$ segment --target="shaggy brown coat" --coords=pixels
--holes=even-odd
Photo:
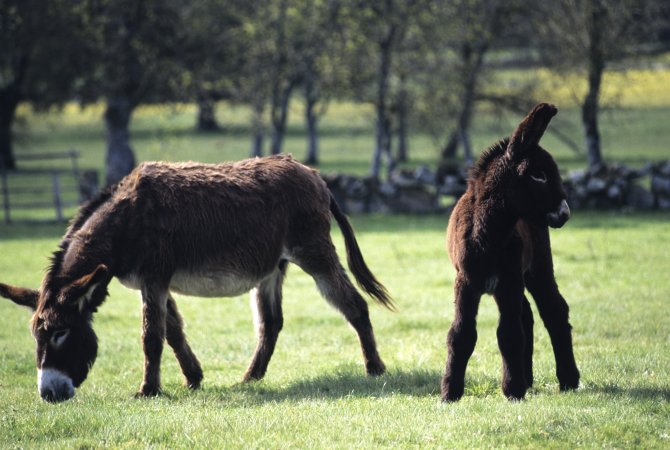
[[[552,104],[538,104],[519,125],[511,137],[498,143],[482,155],[470,174],[466,193],[459,199],[451,215],[447,231],[448,252],[457,272],[454,288],[455,296],[455,315],[448,334],[448,357],[442,385],[442,400],[455,401],[463,395],[465,371],[477,339],[476,319],[480,298],[484,293],[492,294],[499,308],[500,316],[497,337],[503,361],[502,390],[509,399],[521,399],[532,384],[533,318],[530,305],[524,294],[525,287],[531,293],[550,336],[556,360],[556,371],[561,390],[578,388],[579,374],[573,354],[571,327],[568,321],[568,306],[558,289],[554,276],[548,226],[560,227],[569,219],[570,214],[558,169],[551,155],[537,145],[551,119],[558,112]]]
[[[202,370],[183,333],[183,324],[171,292],[207,297],[234,296],[250,290],[259,343],[243,380],[260,379],[265,373],[282,325],[282,283],[288,262],[294,262],[314,278],[322,295],[345,316],[358,333],[368,374],[379,375],[386,369],[378,354],[366,303],[350,281],[341,265],[330,237],[331,213],[343,231],[350,269],[360,286],[383,305],[393,308],[388,294],[366,266],[349,223],[318,174],[286,155],[216,165],[189,163],[144,163],[115,186],[81,209],[66,233],[39,290],[35,291],[0,284],[0,295],[35,309],[31,328],[37,342],[37,363],[40,395],[47,400],[64,400],[74,395],[74,388],[83,382],[96,357],[97,343],[91,324],[92,315],[108,294],[106,288],[112,277],[118,278],[124,285],[141,291],[143,306],[142,340],[145,357],[144,377],[138,395],[154,396],[160,392],[160,363],[164,339],[172,347],[189,386],[196,389],[202,381]]]

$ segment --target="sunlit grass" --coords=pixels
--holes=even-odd
[[[319,295],[312,280],[293,266],[285,283],[284,327],[266,377],[261,383],[238,385],[253,351],[255,341],[247,296],[228,299],[178,298],[189,339],[205,370],[204,389],[192,393],[182,386],[181,374],[169,349],[163,354],[164,397],[151,400],[132,399],[142,375],[139,294],[112,282],[109,298],[94,320],[101,344],[97,363],[74,399],[58,406],[42,402],[35,389],[34,344],[27,328],[28,311],[4,301],[0,304],[0,446],[29,448],[106,447],[347,448],[398,447],[445,448],[517,447],[550,448],[601,447],[665,448],[670,441],[670,361],[667,356],[670,328],[664,312],[667,301],[670,236],[667,214],[622,216],[606,214],[579,214],[561,230],[552,233],[557,280],[571,308],[576,357],[582,373],[582,387],[574,393],[559,394],[549,339],[536,313],[535,385],[524,403],[509,403],[499,391],[500,358],[495,337],[497,310],[491,298],[483,298],[478,319],[479,341],[468,368],[465,397],[456,405],[439,403],[439,382],[446,356],[445,336],[453,314],[452,295],[454,273],[443,248],[446,217],[355,217],[354,222],[362,249],[371,268],[388,287],[400,309],[396,314],[371,305],[371,313],[381,354],[390,372],[376,379],[366,378],[355,333]],[[62,230],[61,226],[18,227],[0,227],[0,281],[36,287]],[[342,254],[342,240],[338,230],[332,236]]]

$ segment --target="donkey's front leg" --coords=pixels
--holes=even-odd
[[[455,312],[454,319],[449,330],[447,339],[448,355],[445,372],[441,385],[441,395],[442,401],[458,401],[464,393],[464,382],[467,363],[474,350],[477,339],[476,318],[481,294],[461,272],[457,276],[454,288],[455,296]]]
[[[168,295],[168,290],[164,287],[154,284],[146,284],[142,287],[143,317],[142,339],[145,358],[144,369],[144,378],[137,396],[139,397],[154,396],[160,394],[160,365],[162,352],[166,333],[166,318]]]
[[[533,228],[533,237],[534,257],[531,270],[525,276],[526,286],[536,302],[539,313],[549,334],[554,352],[556,364],[556,373],[561,391],[577,389],[579,385],[580,374],[575,361],[572,339],[572,327],[569,321],[569,307],[559,290],[554,275],[548,228]]]

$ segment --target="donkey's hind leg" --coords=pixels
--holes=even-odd
[[[282,303],[282,286],[287,264],[287,260],[281,260],[278,266],[271,276],[262,281],[255,289],[251,291],[250,305],[252,309],[258,342],[251,362],[243,377],[243,381],[260,380],[265,374],[280,332],[283,326]]]
[[[533,329],[534,325],[533,313],[528,299],[524,295],[522,305],[522,315],[521,319],[525,338],[524,361],[524,371],[527,384],[529,388],[533,386],[533,367],[534,337]]]
[[[524,398],[528,385],[526,378],[527,369],[525,352],[526,348],[526,339],[524,334],[523,313],[523,284],[514,282],[510,283],[507,278],[502,277],[494,293],[494,298],[499,308],[500,318],[497,333],[498,344],[502,357],[503,367],[502,372],[502,391],[509,400],[519,400]]]
[[[465,383],[465,374],[468,361],[474,350],[477,341],[476,318],[481,294],[466,279],[463,275],[458,275],[454,286],[455,298],[455,315],[447,336],[448,355],[445,372],[441,384],[441,399],[446,402],[457,401],[463,396]]]
[[[166,323],[166,340],[174,352],[177,360],[185,377],[186,384],[190,389],[195,389],[199,388],[203,377],[202,369],[198,360],[189,345],[183,330],[183,320],[177,308],[176,302],[171,295],[168,295]]]
[[[367,375],[376,376],[383,374],[386,368],[378,353],[373,330],[370,320],[368,306],[366,302],[353,285],[339,261],[334,246],[329,242],[318,247],[316,252],[308,255],[304,248],[300,255],[296,255],[296,263],[306,272],[313,277],[321,293],[326,300],[344,315],[346,319],[357,332],[363,355]]]

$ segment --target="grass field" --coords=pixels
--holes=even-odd
[[[371,312],[381,353],[390,371],[378,379],[366,378],[354,332],[319,296],[312,280],[292,266],[285,284],[285,326],[265,380],[249,385],[238,384],[254,349],[253,326],[246,296],[230,299],[178,298],[191,342],[205,369],[204,389],[192,393],[182,386],[179,370],[169,349],[163,358],[164,397],[148,400],[133,399],[142,375],[139,295],[113,281],[110,296],[94,320],[101,344],[97,363],[73,400],[53,406],[40,400],[35,388],[34,343],[26,327],[30,312],[4,301],[0,305],[0,447],[35,448],[141,447],[312,448],[470,448],[477,447],[594,448],[667,448],[670,444],[670,328],[666,315],[670,260],[670,215],[621,216],[604,213],[577,215],[566,227],[552,234],[558,282],[571,307],[576,357],[582,373],[582,386],[577,392],[559,394],[549,339],[536,315],[535,385],[523,403],[509,403],[499,391],[500,359],[495,336],[497,313],[493,299],[484,298],[479,315],[479,342],[468,368],[465,397],[457,404],[439,403],[439,383],[446,355],[444,340],[452,316],[452,270],[442,246],[446,217],[355,217],[354,224],[369,264],[393,294],[400,310],[394,314],[374,305]],[[1,240],[0,272],[3,280],[36,287],[46,263],[46,257],[55,247],[63,227],[53,226],[4,228]],[[341,235],[336,231],[333,236],[341,252]]]
[[[94,319],[100,343],[98,361],[73,400],[55,405],[41,401],[37,392],[33,340],[28,330],[29,311],[0,298],[0,448],[604,448],[670,448],[670,325],[667,308],[670,285],[670,214],[625,214],[577,212],[565,228],[552,232],[557,280],[571,307],[576,359],[582,372],[582,386],[575,392],[559,394],[549,340],[536,313],[535,344],[535,385],[524,402],[510,403],[499,392],[500,359],[495,336],[497,310],[491,298],[484,298],[479,312],[479,341],[468,368],[465,397],[456,405],[439,402],[439,384],[446,357],[445,337],[453,315],[453,272],[443,247],[447,216],[353,217],[360,244],[369,266],[390,290],[400,310],[396,314],[371,305],[371,314],[381,354],[390,371],[380,378],[366,378],[355,333],[318,294],[313,282],[296,267],[290,267],[284,290],[285,324],[265,380],[256,384],[238,384],[256,345],[247,297],[220,299],[177,298],[191,343],[205,370],[204,388],[194,393],[184,388],[176,361],[167,347],[163,359],[164,396],[146,401],[132,398],[142,378],[139,294],[112,281],[109,298]],[[188,105],[170,108],[148,107],[136,111],[132,126],[133,144],[139,160],[155,159],[216,161],[241,159],[249,153],[248,110],[223,104],[218,114],[226,132],[200,135],[193,132],[194,108]],[[621,99],[622,109],[604,111],[601,124],[605,158],[635,166],[670,157],[670,103],[666,72],[643,71],[624,80],[632,91]],[[82,151],[82,166],[102,170],[104,143],[100,106],[81,111],[70,105],[62,112],[38,117],[23,109],[16,151],[61,151],[73,147]],[[322,170],[366,174],[373,143],[372,110],[340,102],[332,106],[322,123]],[[0,225],[0,282],[37,287],[66,225]],[[482,116],[477,119],[472,142],[479,150],[510,132],[519,118]],[[561,130],[580,141],[579,113],[566,90],[555,92]],[[418,134],[411,137],[411,165],[436,165],[437,147],[429,137]],[[306,143],[299,105],[292,111],[286,150],[302,158]],[[549,134],[542,143],[555,154],[563,171],[583,166],[586,162]],[[339,230],[332,233],[341,255],[343,246]]]

